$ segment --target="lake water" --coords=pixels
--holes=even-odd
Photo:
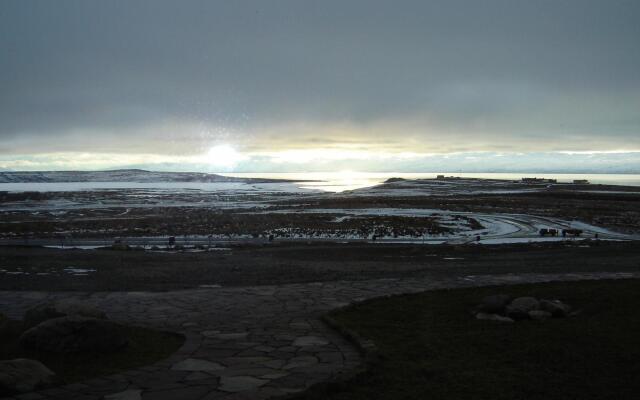
[[[636,174],[547,174],[525,173],[459,173],[441,172],[407,173],[394,172],[384,173],[365,173],[344,171],[346,172],[316,173],[223,173],[222,175],[235,177],[252,178],[285,179],[300,182],[294,183],[266,183],[254,184],[232,183],[166,182],[151,183],[125,182],[79,182],[57,183],[0,183],[0,191],[22,192],[27,191],[79,191],[109,189],[161,189],[174,190],[187,189],[211,191],[234,191],[261,190],[273,192],[304,192],[315,191],[338,192],[373,186],[379,184],[392,177],[400,177],[408,179],[433,178],[440,174],[463,177],[493,179],[519,180],[523,177],[554,178],[561,182],[571,182],[575,179],[586,179],[595,184],[604,184],[634,186],[640,186],[640,175]]]
[[[640,186],[640,174],[547,174],[525,173],[462,173],[440,172],[408,173],[397,172],[381,173],[367,173],[344,171],[346,172],[316,173],[229,173],[223,175],[238,177],[251,177],[275,179],[304,180],[312,180],[316,182],[306,182],[299,184],[303,187],[337,192],[373,186],[379,184],[392,177],[400,177],[408,179],[425,179],[434,178],[438,175],[454,176],[474,178],[514,180],[519,180],[524,177],[533,177],[555,179],[560,183],[571,182],[575,179],[586,179],[595,184],[604,184],[634,186]]]

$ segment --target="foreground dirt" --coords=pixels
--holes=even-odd
[[[22,399],[83,400],[110,398],[205,400],[221,399],[232,400],[263,399],[296,393],[327,380],[343,380],[350,377],[362,360],[359,352],[343,337],[319,320],[328,310],[376,297],[438,289],[449,289],[480,286],[590,279],[619,279],[640,278],[640,273],[618,272],[555,274],[480,275],[473,277],[433,277],[394,279],[381,279],[267,286],[251,286],[184,290],[158,293],[138,292],[104,292],[0,291],[0,312],[17,319],[34,305],[61,300],[81,301],[105,311],[111,320],[128,324],[182,333],[186,338],[185,344],[169,358],[155,364],[134,370],[18,397]]]
[[[199,253],[161,253],[137,251],[93,250],[64,250],[34,247],[0,247],[0,290],[53,290],[108,291],[145,290],[157,291],[193,288],[205,285],[239,286],[346,280],[360,280],[384,278],[433,278],[495,274],[598,272],[613,271],[640,271],[640,247],[637,242],[604,242],[585,241],[573,242],[489,246],[484,245],[436,246],[384,245],[376,244],[275,244],[264,246],[239,246],[228,250]]]

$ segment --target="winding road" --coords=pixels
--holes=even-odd
[[[369,238],[353,236],[319,236],[277,237],[273,240],[280,242],[362,242],[387,244],[393,243],[432,244],[459,244],[476,242],[480,244],[495,244],[548,241],[577,240],[597,237],[602,240],[640,240],[640,235],[631,235],[612,231],[577,221],[569,221],[556,218],[544,217],[521,214],[495,214],[424,209],[378,209],[374,211],[364,209],[342,210],[332,212],[349,216],[365,216],[372,215],[424,217],[430,217],[437,213],[439,218],[448,218],[459,216],[474,218],[483,225],[484,229],[470,230],[458,229],[447,235],[426,235],[422,237],[388,237],[378,238],[374,241]],[[115,237],[89,238],[66,236],[55,238],[0,238],[0,245],[29,245],[68,248],[85,248],[109,246],[114,243]],[[175,244],[190,246],[198,245],[219,247],[231,244],[263,244],[270,241],[264,237],[253,237],[249,235],[227,236],[182,235],[176,237]],[[121,237],[122,242],[132,246],[139,246],[147,248],[155,246],[164,247],[169,243],[169,236]],[[541,237],[538,232],[542,228],[554,228],[560,230],[570,228],[580,229],[584,232],[578,237],[569,236]],[[305,213],[327,213],[327,210],[310,210]]]

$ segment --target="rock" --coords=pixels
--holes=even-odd
[[[129,389],[124,391],[116,393],[110,394],[104,396],[104,400],[141,400],[142,390],[134,389]]]
[[[57,353],[90,352],[111,352],[121,348],[127,344],[124,328],[119,324],[106,320],[76,316],[68,316],[48,320],[24,332],[20,338],[20,344],[27,349],[56,352]]]
[[[324,338],[315,336],[303,336],[296,338],[292,346],[302,347],[313,346],[321,346],[329,344],[329,341]]]
[[[183,379],[186,381],[196,381],[209,380],[213,377],[212,376],[211,374],[200,371],[196,371],[192,372]]]
[[[583,310],[577,310],[570,312],[568,315],[568,317],[575,317],[580,315],[581,313],[582,315]]]
[[[225,367],[217,363],[206,360],[200,359],[189,358],[181,361],[173,365],[171,369],[181,371],[204,371],[211,372],[220,371],[225,369]]]
[[[480,320],[489,320],[501,322],[513,322],[515,321],[511,318],[502,316],[497,314],[493,314],[480,312],[476,314],[476,318]]]
[[[71,299],[67,299],[53,303],[49,303],[40,305],[27,310],[23,318],[25,328],[28,329],[48,320],[65,316],[81,316],[91,318],[106,319],[105,313],[90,305]]]
[[[553,317],[567,317],[571,310],[571,308],[569,305],[565,304],[558,300],[552,300],[554,301],[546,300],[541,300],[540,305],[540,309],[551,313]]]
[[[506,308],[506,315],[511,318],[515,320],[520,320],[529,318],[529,311],[536,310],[539,308],[539,301],[533,297],[520,297],[513,300]]]
[[[236,333],[219,333],[215,335],[216,338],[226,340],[231,340],[244,339],[248,336],[248,332],[238,332]]]
[[[535,310],[539,308],[539,302],[536,298],[532,297],[520,297],[513,300],[509,305],[509,307],[520,310],[527,311]]]
[[[262,386],[269,382],[268,380],[260,379],[249,376],[236,376],[234,377],[221,377],[219,390],[227,392],[238,392],[252,390]]]
[[[286,370],[303,367],[307,367],[318,363],[318,359],[313,356],[298,356],[290,359],[287,364],[282,369]]]
[[[286,372],[277,372],[275,373],[267,374],[260,376],[260,378],[272,380],[278,379],[284,377],[289,376],[290,374]]]
[[[512,298],[511,296],[504,294],[494,295],[485,297],[479,305],[478,310],[484,313],[491,314],[500,314],[504,313],[506,306],[508,305]]]
[[[55,303],[56,310],[69,316],[75,315],[90,318],[107,319],[106,314],[101,310],[89,304],[75,300],[71,299],[66,299]]]
[[[528,312],[529,317],[533,320],[543,321],[547,319],[552,317],[552,314],[549,312],[541,310],[532,310]]]
[[[23,321],[25,329],[31,328],[43,322],[48,320],[65,316],[66,314],[59,312],[55,308],[52,304],[43,305],[37,306],[26,311],[23,318]]]
[[[522,311],[523,310],[511,309],[507,308],[506,315],[507,317],[512,319],[515,321],[519,321],[524,320],[529,318],[529,316],[528,312]]]
[[[27,392],[46,387],[52,384],[54,380],[55,374],[39,361],[27,359],[16,359],[12,360],[6,360],[0,361],[0,395],[7,395]]]

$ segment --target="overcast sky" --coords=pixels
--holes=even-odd
[[[471,167],[497,168],[496,160],[507,160],[511,168],[535,165],[552,153],[572,164],[571,153],[588,153],[593,163],[584,168],[606,171],[640,172],[640,2],[607,0],[399,1],[299,0],[211,1],[66,1],[1,0],[0,5],[0,168],[16,169],[81,168],[107,168],[133,165],[216,170],[311,170],[354,166],[359,170],[379,170],[382,161],[392,168],[418,170],[473,154],[479,161]]]

